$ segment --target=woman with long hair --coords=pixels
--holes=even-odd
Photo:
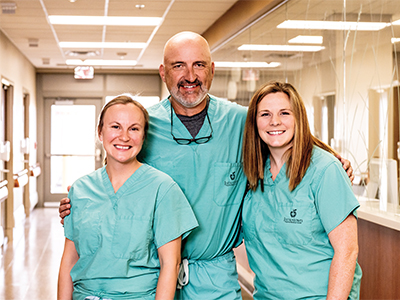
[[[311,134],[303,101],[298,92],[291,84],[274,81],[264,85],[255,93],[250,102],[244,135],[243,157],[244,171],[247,176],[250,189],[243,203],[243,224],[244,238],[250,266],[255,274],[255,299],[358,299],[361,271],[357,261],[358,251],[356,209],[360,206],[353,193],[349,179],[331,148],[320,141]]]

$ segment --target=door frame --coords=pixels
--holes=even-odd
[[[53,104],[65,102],[65,105],[95,105],[96,109],[96,122],[102,108],[103,98],[98,98],[78,97],[73,99],[69,98],[60,98],[48,97],[44,99],[44,135],[43,156],[43,174],[44,178],[43,185],[43,202],[45,206],[50,203],[54,204],[58,203],[62,198],[66,197],[68,192],[57,194],[50,194],[51,167],[50,165],[51,157],[50,153],[51,137],[51,107]],[[95,152],[100,154],[95,160],[95,169],[102,167],[103,163],[102,159],[103,155],[103,150],[100,141],[95,141]]]

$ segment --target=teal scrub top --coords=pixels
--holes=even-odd
[[[207,143],[201,144],[192,143],[188,145],[180,145],[173,140],[171,133],[171,103],[166,99],[148,109],[150,117],[150,123],[148,135],[138,159],[170,175],[183,191],[196,215],[199,225],[188,237],[185,241],[182,253],[182,258],[188,258],[190,262],[201,261],[202,265],[208,261],[213,260],[212,267],[210,263],[202,269],[189,269],[189,284],[182,289],[187,292],[192,286],[196,286],[190,294],[182,297],[188,299],[220,299],[234,290],[235,296],[225,296],[230,300],[240,295],[240,288],[237,282],[237,274],[234,259],[222,259],[217,261],[214,259],[229,253],[239,242],[241,205],[246,185],[246,178],[243,172],[241,154],[243,132],[247,113],[247,109],[237,104],[210,96],[208,114],[213,131],[212,137]],[[176,138],[192,138],[189,132],[173,111],[173,133]],[[206,118],[196,138],[208,136],[211,131],[210,125]],[[219,265],[218,270],[209,270]],[[199,274],[191,276],[191,271]]]
[[[359,204],[353,193],[349,179],[338,160],[332,155],[318,147],[314,147],[310,165],[300,184],[290,193],[289,188],[289,180],[286,176],[286,163],[273,182],[270,171],[270,159],[266,163],[264,181],[264,192],[258,187],[256,191],[250,191],[244,200],[243,209],[243,228],[245,244],[250,266],[255,274],[254,284],[255,288],[254,299],[326,299],[330,266],[334,253],[333,249],[329,241],[328,234],[358,208]],[[361,275],[361,269],[357,262],[352,288],[349,299],[358,299]]]
[[[167,175],[147,165],[143,164],[115,193],[106,171],[105,167],[98,170],[77,180],[72,186],[69,193],[72,206],[70,215],[65,218],[64,227],[66,237],[74,242],[79,258],[77,262],[70,272],[74,285],[74,299],[86,296],[95,296],[114,299],[149,299],[154,298],[160,266],[157,249],[167,243],[181,236],[185,237],[198,225],[193,212],[188,202],[178,185]]]

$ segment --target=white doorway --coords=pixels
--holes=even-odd
[[[45,204],[51,202],[59,202],[62,198],[67,196],[67,187],[71,185],[78,178],[89,173],[102,166],[102,154],[101,145],[98,141],[96,133],[97,119],[101,109],[102,101],[101,97],[94,99],[77,99],[71,100],[49,99],[45,99],[44,104],[44,109],[45,123],[44,134],[45,139],[44,146],[44,200]]]

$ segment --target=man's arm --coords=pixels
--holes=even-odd
[[[59,215],[61,219],[61,224],[64,224],[64,218],[68,215],[70,214],[70,207],[71,209],[70,199],[68,198],[65,198],[61,199],[59,207]],[[72,187],[70,186],[67,187],[68,193],[70,189]]]

